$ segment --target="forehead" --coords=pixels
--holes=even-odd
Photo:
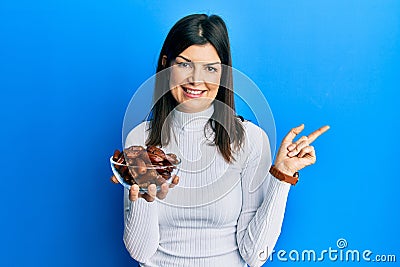
[[[193,45],[189,47],[179,54],[179,55],[184,57],[192,61],[199,62],[221,62],[221,61],[216,50],[213,45],[212,45],[208,43],[204,45]]]

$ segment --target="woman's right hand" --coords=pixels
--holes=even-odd
[[[136,184],[132,185],[129,192],[129,197],[130,201],[135,201],[139,198],[143,198],[147,201],[149,202],[153,202],[154,201],[156,197],[160,199],[164,199],[168,193],[169,189],[169,188],[173,188],[179,181],[179,176],[175,175],[173,179],[172,180],[171,184],[165,183],[162,184],[159,192],[157,192],[155,184],[150,184],[148,187],[148,192],[146,193],[139,193],[139,186]]]

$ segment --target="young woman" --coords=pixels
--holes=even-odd
[[[295,184],[297,171],[316,162],[315,149],[309,144],[330,127],[325,126],[295,142],[292,140],[302,131],[304,124],[292,129],[283,140],[273,165],[268,137],[262,129],[250,122],[242,120],[235,116],[235,111],[229,38],[224,21],[217,15],[194,14],[183,18],[174,25],[166,38],[159,57],[151,120],[142,123],[130,132],[125,143],[125,148],[135,144],[161,146],[164,150],[176,153],[182,160],[179,173],[180,181],[178,186],[163,184],[157,193],[155,185],[149,185],[147,193],[141,194],[137,185],[133,185],[129,191],[125,190],[124,200],[125,212],[124,242],[131,256],[143,266],[247,266],[262,266],[267,255],[260,256],[260,252],[271,253],[280,233],[288,194],[291,184]]]

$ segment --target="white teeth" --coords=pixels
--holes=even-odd
[[[202,93],[203,91],[194,90],[196,91],[188,89],[185,88],[185,89],[189,94],[198,95]]]

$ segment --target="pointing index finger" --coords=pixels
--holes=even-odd
[[[308,139],[309,143],[310,144],[317,139],[317,138],[331,128],[329,127],[331,126],[325,125],[327,126],[324,126],[315,131],[308,135]]]

